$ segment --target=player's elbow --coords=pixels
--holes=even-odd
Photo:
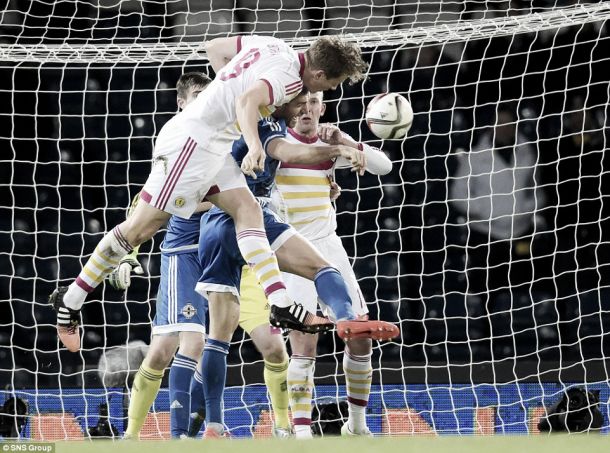
[[[379,162],[374,165],[369,165],[369,171],[374,174],[381,176],[389,174],[392,170],[393,166],[391,159],[385,158]]]
[[[214,42],[216,41],[214,38],[213,40],[207,41],[204,44],[204,49],[206,52],[207,53],[214,52],[214,49],[217,44]]]
[[[385,159],[379,171],[379,175],[386,175],[390,173],[392,171],[393,165],[391,161],[392,160],[387,159],[386,161]]]

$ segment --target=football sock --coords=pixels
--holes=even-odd
[[[293,354],[290,359],[287,377],[290,405],[292,413],[294,429],[296,438],[311,438],[311,405],[314,381],[315,362],[315,358],[300,356]]]
[[[288,357],[285,357],[284,361],[280,364],[264,361],[264,380],[268,390],[274,415],[275,426],[281,428],[290,429],[290,423],[288,415],[288,410],[289,400],[287,386]]]
[[[351,432],[358,433],[367,430],[366,419],[366,410],[368,403],[372,379],[372,372],[371,355],[358,356],[351,354],[347,348],[344,350],[343,363],[343,367],[346,379],[347,397],[349,412],[348,426]]]
[[[190,403],[191,411],[190,416],[189,431],[188,433],[189,437],[196,437],[200,430],[205,418],[205,403],[203,387],[203,379],[199,368],[195,372],[190,385]]]
[[[74,282],[71,283],[63,298],[63,303],[69,308],[76,310],[80,310],[88,293],[92,292],[118,264],[120,260],[132,250],[131,246],[123,236],[117,225],[113,230],[106,234],[99,243],[91,256]]]
[[[254,272],[258,279],[270,304],[283,307],[289,306],[293,303],[288,296],[281,275],[275,255],[271,249],[264,229],[251,229],[241,230],[237,235],[237,240],[240,251],[245,261]]]
[[[170,420],[170,429],[172,438],[178,438],[182,435],[188,435],[189,421],[191,411],[190,402],[190,389],[191,381],[197,366],[197,361],[181,354],[177,353],[170,368],[169,379]]]
[[[143,364],[142,364],[135,376],[131,390],[131,396],[128,411],[128,426],[125,432],[126,435],[137,439],[153,402],[157,396],[161,383],[164,374],[164,370],[155,370]]]
[[[222,408],[222,400],[226,377],[227,367],[227,357],[229,350],[229,343],[224,342],[209,338],[205,344],[202,362],[202,373],[204,394],[206,411],[206,424],[215,423],[222,425],[223,421]]]
[[[332,267],[327,267],[322,269],[315,275],[314,280],[317,293],[319,297],[333,312],[336,321],[356,319],[352,307],[352,302],[345,282],[338,270]]]

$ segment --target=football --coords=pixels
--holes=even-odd
[[[413,118],[413,111],[410,103],[406,98],[399,94],[395,93],[386,93],[378,95],[371,100],[367,107],[365,116],[368,127],[378,138],[395,140],[402,139],[408,132],[412,124]]]

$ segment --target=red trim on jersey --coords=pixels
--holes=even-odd
[[[305,65],[305,54],[303,53],[298,53],[299,62],[300,64],[299,75],[302,79],[304,73]]]
[[[334,165],[334,161],[330,160],[316,164],[307,165],[303,164],[289,164],[282,162],[281,164],[281,168],[284,169],[288,168],[297,169],[321,170],[327,170],[332,169]]]
[[[286,92],[286,94],[287,96],[299,93],[302,89],[303,86],[302,83],[300,83],[289,89],[287,87]]]
[[[291,128],[288,128],[288,131],[294,138],[303,143],[310,144],[316,143],[318,141],[318,137],[317,134],[313,137],[309,137],[299,134]]]
[[[284,86],[286,87],[285,88],[286,94],[291,94],[298,91],[301,91],[303,85],[301,80],[297,81]]]
[[[152,199],[152,195],[147,192],[143,190],[142,190],[140,194],[140,199],[144,201],[149,204],[151,204],[150,203]]]
[[[274,104],[273,89],[270,83],[270,82],[265,79],[259,79],[262,81],[267,84],[269,95],[269,104],[267,105],[272,105]]]
[[[242,37],[241,35],[237,37],[237,53],[239,53],[241,51],[242,47]]]
[[[181,152],[173,166],[158,196],[154,207],[164,210],[169,199],[181,175],[197,144],[193,139],[189,137],[186,142]]]

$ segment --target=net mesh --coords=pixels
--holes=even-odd
[[[102,403],[108,407],[110,423],[124,430],[126,383],[141,361],[142,341],[148,344],[159,275],[159,235],[140,250],[147,276],[137,277],[126,295],[102,285],[83,309],[84,333],[82,352],[73,355],[58,347],[53,314],[45,299],[59,281],[66,283],[75,276],[103,234],[124,218],[127,206],[147,178],[155,135],[176,110],[174,85],[182,72],[208,69],[201,42],[214,37],[253,32],[280,36],[301,49],[320,35],[342,33],[362,46],[370,68],[366,82],[328,93],[325,121],[334,122],[357,139],[382,146],[394,162],[393,172],[381,178],[370,175],[361,178],[339,171],[338,228],[373,316],[399,323],[403,334],[397,342],[374,346],[375,377],[368,419],[374,434],[452,433],[457,434],[535,433],[544,408],[576,383],[599,392],[605,433],[608,429],[608,333],[610,329],[608,171],[607,136],[609,91],[605,67],[610,59],[606,2],[281,1],[235,2],[139,1],[11,1],[0,16],[0,89],[2,202],[0,220],[0,298],[5,306],[0,324],[0,378],[6,399],[15,394],[28,402],[31,418],[22,435],[46,440],[84,437],[97,422]],[[262,382],[261,360],[247,336],[238,330],[230,357],[230,389],[225,397],[227,423],[237,435],[269,435],[269,408]],[[384,91],[400,92],[410,99],[415,115],[413,126],[405,142],[377,142],[363,124],[364,107],[373,96]],[[317,402],[344,397],[340,340],[326,334],[319,345]],[[169,401],[163,389],[145,427],[150,438],[167,437]],[[99,361],[112,347],[118,358],[116,376],[100,369]]]

